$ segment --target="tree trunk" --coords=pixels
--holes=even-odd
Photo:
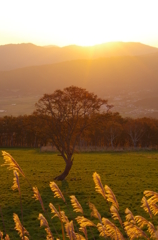
[[[69,172],[71,169],[73,162],[73,160],[69,160],[71,161],[67,161],[66,164],[64,172],[60,175],[54,178],[54,180],[63,181],[69,173]]]

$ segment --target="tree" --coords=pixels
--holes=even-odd
[[[126,129],[127,133],[129,136],[133,144],[134,148],[136,148],[138,144],[138,143],[141,139],[144,133],[144,127],[142,122],[141,119],[137,118],[139,119],[131,119],[129,118],[127,123],[126,125]]]
[[[74,86],[70,86],[62,90],[57,90],[51,94],[46,94],[40,99],[36,105],[36,109],[35,113],[39,115],[43,119],[44,119],[47,126],[45,129],[48,138],[52,140],[52,142],[58,150],[63,158],[66,164],[64,172],[60,175],[55,178],[57,180],[64,180],[68,174],[72,166],[73,162],[73,156],[75,148],[80,136],[89,125],[89,120],[92,115],[100,110],[102,106],[107,106],[107,100],[99,98],[98,96],[93,93],[90,93],[85,89]]]
[[[121,124],[118,123],[113,121],[109,121],[109,123],[108,121],[104,131],[105,133],[105,135],[107,139],[108,143],[110,143],[111,146],[114,150],[114,142],[118,137],[120,134],[122,130],[122,128]]]

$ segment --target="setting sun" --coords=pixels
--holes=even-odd
[[[22,1],[18,0],[12,1],[6,0],[1,3],[1,11],[0,20],[1,24],[0,29],[0,44],[28,42],[31,42],[38,45],[54,45],[63,46],[73,44],[85,46],[99,44],[104,42],[117,41],[133,41],[145,43],[151,45],[158,45],[158,34],[156,30],[156,22],[158,22],[157,7],[157,1],[151,0],[153,1],[127,1],[123,0],[117,1],[112,0],[112,1],[101,0],[97,1],[82,0],[78,1],[71,0],[63,1],[64,0],[53,1],[49,0],[45,1]]]

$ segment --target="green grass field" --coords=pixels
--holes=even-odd
[[[56,182],[66,199],[67,205],[60,199],[55,198],[49,186],[50,181],[54,181],[54,177],[58,175],[64,168],[64,160],[55,153],[40,153],[38,149],[0,149],[10,153],[19,164],[30,182],[32,186],[37,186],[42,197],[44,205],[48,212],[46,217],[53,232],[55,237],[61,237],[61,224],[57,217],[51,219],[52,215],[48,206],[50,202],[54,204],[57,210],[64,210],[70,220],[81,214],[74,213],[70,201],[69,195],[75,195],[83,208],[85,217],[90,219],[96,223],[99,222],[94,218],[90,216],[90,212],[88,202],[92,202],[96,206],[102,217],[108,218],[113,221],[110,214],[108,205],[102,196],[95,191],[95,185],[93,181],[92,175],[95,171],[100,175],[103,185],[107,185],[112,189],[116,196],[120,206],[120,214],[124,222],[125,214],[124,212],[127,207],[132,211],[134,215],[141,215],[151,221],[156,227],[158,224],[158,215],[150,220],[149,215],[140,207],[144,189],[158,192],[158,152],[129,152],[89,153],[75,154],[74,163],[69,175],[65,181],[61,182]],[[10,188],[13,184],[13,173],[5,167],[0,167],[0,180],[1,184],[0,197],[0,205],[2,210],[6,231],[9,235],[11,239],[21,239],[14,229],[13,213],[17,213],[21,220],[20,200],[18,190],[14,191]],[[20,175],[20,184],[22,195],[22,200],[24,216],[24,225],[30,234],[29,239],[38,240],[46,239],[46,234],[44,228],[39,227],[38,213],[43,213],[39,202],[32,199],[33,191],[24,178]],[[98,230],[92,228],[89,231],[89,239],[100,239]],[[0,231],[4,231],[1,216],[0,217]],[[5,162],[0,154],[0,166]],[[59,236],[54,232],[54,225],[57,230]],[[116,225],[120,224],[115,221]],[[75,227],[78,225],[75,222]]]

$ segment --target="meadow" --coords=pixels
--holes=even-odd
[[[80,213],[73,212],[70,200],[70,195],[75,195],[83,208],[85,217],[96,223],[98,222],[95,218],[90,216],[91,212],[89,208],[88,202],[94,203],[102,217],[107,218],[119,226],[118,221],[113,221],[109,210],[109,206],[103,197],[95,191],[95,185],[92,176],[95,171],[100,175],[103,186],[108,185],[114,192],[120,207],[120,215],[123,221],[125,221],[125,210],[127,207],[132,211],[133,215],[141,215],[150,221],[150,217],[141,206],[141,201],[144,190],[150,190],[158,192],[158,152],[154,151],[122,152],[90,153],[85,153],[75,154],[73,167],[65,181],[61,182],[56,182],[65,197],[67,204],[62,201],[62,199],[54,198],[54,195],[50,188],[49,184],[64,168],[64,160],[55,153],[40,153],[39,149],[13,149],[0,149],[9,153],[18,163],[24,172],[32,186],[37,186],[42,198],[47,213],[46,217],[50,227],[55,236],[62,239],[61,224],[57,217],[51,219],[52,215],[49,207],[49,203],[53,203],[57,210],[64,210],[69,219],[75,219]],[[10,188],[13,184],[13,173],[4,166],[0,168],[0,180],[1,184],[0,197],[0,204],[3,216],[6,231],[9,235],[11,239],[21,239],[14,228],[13,213],[17,213],[20,219],[21,217],[20,200],[18,190],[14,191]],[[33,192],[30,186],[24,178],[20,175],[20,184],[22,199],[24,222],[24,226],[30,234],[29,239],[46,239],[46,234],[44,228],[39,225],[38,214],[43,212],[39,202],[32,198]],[[97,229],[88,230],[89,239],[100,239],[98,230]],[[151,221],[156,227],[158,224],[158,217],[156,215]],[[2,218],[0,215],[0,231],[3,231],[3,225]],[[0,166],[4,163],[2,155],[0,155]],[[55,234],[54,226],[57,232]],[[77,222],[75,226],[77,229]]]

